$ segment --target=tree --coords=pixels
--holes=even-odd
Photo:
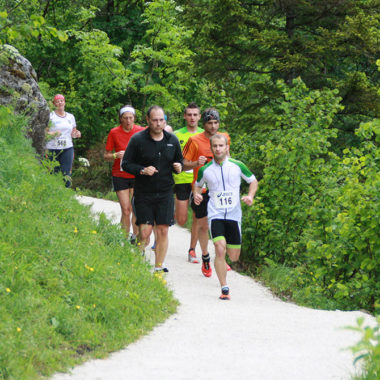
[[[291,85],[294,78],[300,77],[310,89],[338,88],[344,107],[335,117],[334,126],[340,130],[343,137],[342,146],[353,137],[353,130],[362,122],[380,114],[380,98],[376,90],[379,75],[376,69],[375,61],[379,53],[379,22],[380,14],[377,0],[320,0],[311,2],[290,0],[263,0],[251,1],[229,0],[221,2],[213,0],[204,0],[196,3],[188,0],[180,0],[184,8],[183,16],[188,26],[194,30],[195,65],[201,74],[212,78],[217,83],[223,82],[225,86],[229,86],[226,93],[238,104],[243,104],[252,111],[258,108],[249,100],[258,98],[250,83],[253,75],[269,75],[273,81],[280,79]],[[232,113],[231,120],[239,121],[239,113]],[[273,96],[270,91],[263,96]]]

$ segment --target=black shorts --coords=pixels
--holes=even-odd
[[[163,193],[151,193],[135,194],[133,198],[133,205],[135,212],[137,225],[144,224],[155,225],[153,224],[162,225],[168,225],[170,226],[174,224],[174,200],[173,191]]]
[[[215,242],[222,239],[226,240],[227,248],[241,248],[241,226],[239,222],[231,220],[215,219],[209,221],[209,228],[211,236],[211,239]]]
[[[192,189],[192,184],[190,183],[184,183],[182,184],[176,184],[174,187],[174,192],[176,195],[177,200],[184,201],[189,200]]]
[[[196,205],[194,202],[193,193],[191,193],[191,198],[190,196],[191,203],[191,207],[194,212],[196,218],[199,219],[200,219],[207,216],[207,207],[209,199],[209,195],[207,190],[205,193],[202,193],[203,197],[203,201],[199,204],[201,205]]]
[[[133,189],[134,187],[135,179],[133,178],[125,178],[112,176],[112,180],[113,186],[114,191],[117,191],[129,189]]]

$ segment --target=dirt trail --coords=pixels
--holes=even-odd
[[[156,328],[147,336],[102,360],[92,360],[73,369],[71,374],[56,374],[52,380],[76,379],[91,380],[159,379],[168,380],[203,379],[306,380],[348,379],[355,371],[352,354],[346,348],[359,341],[359,334],[342,328],[355,325],[357,317],[365,315],[367,322],[374,319],[360,312],[324,311],[311,309],[284,302],[274,297],[267,289],[251,279],[232,271],[228,275],[232,301],[220,301],[218,297],[220,291],[216,275],[206,279],[201,273],[200,264],[188,264],[186,255],[190,235],[187,230],[174,226],[170,228],[168,255],[166,262],[170,271],[167,276],[168,284],[181,304],[177,313]],[[92,204],[93,212],[103,212],[116,222],[120,220],[120,211],[118,203],[81,196],[81,203]],[[212,257],[214,251],[210,243]]]

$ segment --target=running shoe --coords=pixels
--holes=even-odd
[[[154,241],[154,243],[151,247],[151,248],[154,252],[156,248],[156,241]]]
[[[129,240],[130,244],[135,245],[137,245],[137,236],[133,234],[131,234]]]
[[[199,261],[196,256],[195,250],[192,248],[190,248],[188,252],[188,261],[191,263],[199,263]]]
[[[168,273],[169,271],[167,267],[163,267],[161,268],[156,268],[154,269],[154,273]]]
[[[202,269],[201,267],[202,272],[205,277],[211,277],[212,273],[212,271],[209,260],[208,262],[203,261],[202,264]]]
[[[230,300],[231,298],[229,292],[229,288],[222,288],[222,292],[219,298],[222,300]]]

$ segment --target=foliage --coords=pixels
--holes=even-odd
[[[356,133],[362,141],[359,147],[345,150],[345,155],[339,162],[339,166],[333,171],[336,176],[336,183],[331,183],[330,187],[324,190],[330,195],[321,197],[309,210],[310,223],[304,234],[302,240],[306,247],[306,255],[313,269],[313,284],[305,288],[307,292],[320,292],[339,301],[339,305],[374,310],[375,301],[380,299],[380,285],[378,281],[379,277],[380,245],[378,237],[380,208],[379,209],[380,177],[378,169],[378,162],[380,154],[379,144],[380,122],[376,121],[362,124]],[[316,282],[321,285],[315,287]]]
[[[137,251],[126,243],[124,235],[119,226],[112,226],[102,214],[97,223],[93,220],[87,207],[82,206],[75,200],[73,191],[64,187],[61,176],[50,175],[35,159],[30,142],[23,137],[22,126],[26,124],[23,120],[15,120],[10,110],[0,107],[0,182],[2,190],[0,197],[0,219],[8,221],[0,226],[0,336],[7,337],[0,340],[0,379],[28,379],[48,376],[57,371],[62,371],[91,357],[101,357],[135,340],[175,310],[176,303],[161,281],[152,276],[148,266]]]
[[[246,220],[254,220],[250,227],[245,229],[247,236],[246,251],[252,251],[253,247],[261,258],[270,254],[273,260],[285,264],[296,261],[302,263],[302,257],[296,258],[299,238],[308,220],[307,209],[323,190],[321,183],[329,171],[328,155],[329,139],[335,136],[335,129],[328,128],[335,113],[340,107],[334,92],[330,91],[309,91],[299,79],[293,87],[289,88],[282,82],[278,82],[278,87],[282,92],[282,101],[278,99],[271,101],[259,111],[263,114],[262,126],[256,126],[257,130],[254,143],[256,159],[264,163],[263,178],[260,182],[260,190],[255,201],[255,207],[246,211]],[[239,141],[244,141],[247,147],[247,138],[244,134]]]
[[[377,120],[362,124],[356,133],[361,142],[356,148],[346,149],[341,159],[330,151],[330,143],[336,132],[330,126],[336,112],[340,109],[339,100],[334,92],[309,91],[301,81],[290,88],[282,83],[277,84],[283,95],[283,101],[270,101],[268,105],[262,108],[262,124],[256,127],[255,139],[249,143],[248,135],[234,136],[233,141],[238,140],[238,157],[249,158],[250,165],[258,164],[259,177],[262,176],[254,208],[245,210],[244,227],[243,259],[256,265],[266,265],[271,269],[260,269],[265,279],[272,269],[278,276],[281,267],[288,268],[289,276],[280,292],[292,295],[293,299],[314,306],[348,308],[374,309],[375,302],[380,298],[379,277],[380,248],[378,239],[379,221],[379,192],[380,180],[378,170],[379,148],[379,124]]]
[[[376,380],[380,378],[380,315],[376,319],[377,323],[374,327],[364,326],[364,318],[358,318],[356,327],[349,327],[348,329],[356,331],[362,335],[361,340],[355,345],[351,349],[356,356],[354,363],[364,364],[360,375],[354,377],[355,380]]]
[[[230,99],[244,110],[249,110],[249,115],[237,109],[230,113],[228,123],[236,122],[249,132],[253,123],[244,123],[241,116],[254,118],[257,113],[256,103],[272,96],[272,86],[260,88],[264,97],[260,96],[250,82],[261,76],[269,76],[272,82],[282,79],[290,85],[296,77],[300,77],[310,89],[338,89],[344,107],[334,117],[335,128],[339,129],[338,142],[334,147],[343,149],[347,140],[356,141],[353,133],[359,123],[378,116],[380,111],[380,98],[376,91],[379,78],[375,63],[379,53],[379,22],[380,14],[377,0],[346,0],[338,2],[334,0],[309,2],[303,1],[278,1],[266,0],[249,2],[237,0],[227,0],[222,2],[215,0],[203,0],[196,3],[188,0],[180,0],[184,10],[182,18],[188,27],[194,30],[193,48],[196,53],[194,60],[199,75],[210,77],[216,83],[223,83]]]
[[[82,190],[86,189],[94,194],[105,194],[112,189],[111,163],[105,161],[103,156],[105,143],[102,142],[87,151],[87,158],[91,166],[87,167],[81,166],[78,160],[75,160],[73,168],[73,182],[72,187],[77,190],[81,189]]]

